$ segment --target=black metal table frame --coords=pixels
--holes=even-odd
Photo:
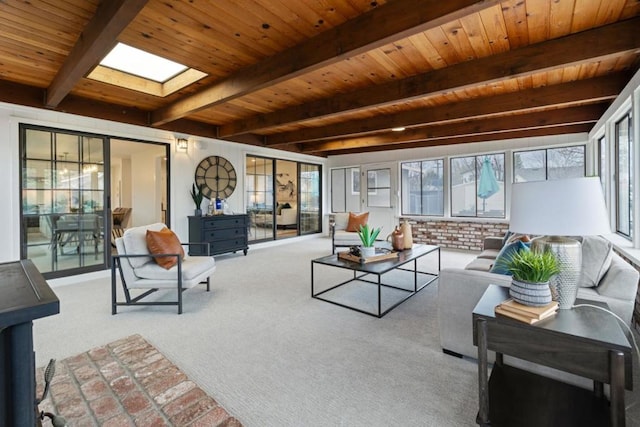
[[[349,261],[345,261],[349,266],[340,265],[320,262],[322,258],[311,260],[311,297],[352,310],[375,317],[381,318],[399,305],[419,292],[438,278],[441,265],[441,258],[440,247],[434,245],[431,249],[415,257],[412,257],[402,262],[394,261],[391,267],[380,272],[372,272],[363,270],[368,264],[362,264]],[[364,310],[349,305],[334,301],[321,297],[323,294],[354,281],[359,281],[372,284],[377,285],[378,289],[377,296],[377,302],[378,308],[377,313]],[[322,291],[315,293],[314,288],[315,279],[314,274],[314,267],[316,264],[345,269],[353,271],[353,278],[349,279]],[[381,279],[383,275],[394,270],[400,270],[414,272],[414,286],[413,290],[382,283]],[[392,305],[383,312],[382,309],[382,299],[381,295],[382,287],[391,288],[409,293],[406,296]],[[438,255],[438,273],[419,271],[417,267],[417,261],[424,256],[434,253],[435,251]],[[422,274],[433,276],[418,287],[418,274]],[[400,267],[413,261],[414,266],[413,270]],[[377,281],[365,279],[367,275],[377,275]],[[331,256],[337,260],[338,255]]]

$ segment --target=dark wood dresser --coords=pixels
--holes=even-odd
[[[247,214],[238,214],[234,215],[196,216],[189,216],[189,242],[207,242],[210,246],[210,255],[239,251],[242,250],[245,256],[248,250],[248,236],[247,236],[249,221]],[[192,245],[189,251],[190,255],[202,255],[206,254],[202,246]]]

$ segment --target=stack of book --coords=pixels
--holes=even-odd
[[[555,314],[558,308],[557,300],[543,306],[529,306],[518,303],[511,299],[509,299],[495,307],[495,313],[505,316],[530,324],[536,323]]]

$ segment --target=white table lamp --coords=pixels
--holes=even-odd
[[[580,242],[569,236],[601,235],[610,233],[609,220],[599,178],[595,177],[585,177],[567,179],[517,183],[512,186],[509,230],[513,232],[543,236],[533,240],[532,249],[540,249],[551,250],[559,260],[561,272],[550,283],[554,296],[558,301],[560,309],[568,309],[572,307],[576,298],[582,265],[582,251]]]

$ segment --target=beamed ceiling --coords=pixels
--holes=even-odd
[[[640,65],[640,0],[519,0],[497,1],[457,0],[108,0],[0,0],[0,101],[165,129],[181,134],[210,137],[320,156],[589,131]],[[124,88],[131,76],[123,74],[106,83],[86,78],[118,41],[205,72],[207,76],[164,98]],[[397,126],[407,127],[403,133],[390,131]]]

